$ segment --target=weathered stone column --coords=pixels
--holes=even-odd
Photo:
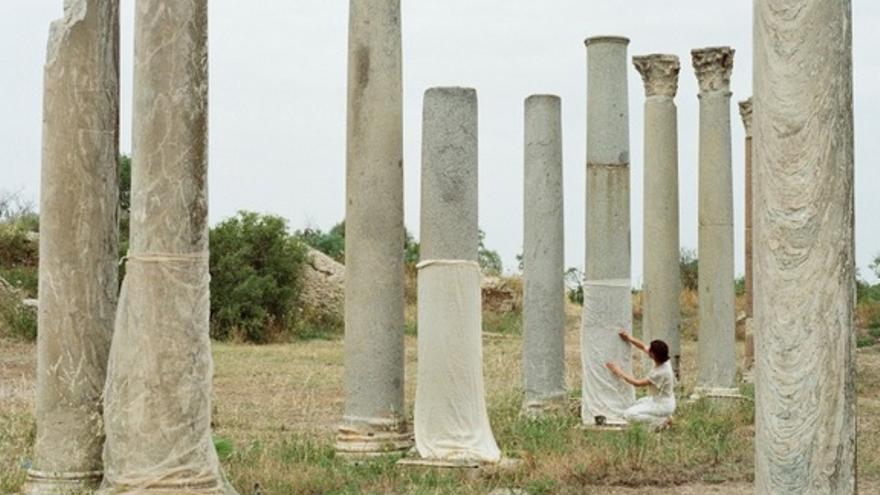
[[[40,223],[39,310],[38,319],[36,412],[37,426],[33,467],[29,472],[25,494],[60,493],[95,488],[101,480],[104,436],[101,421],[101,400],[115,312],[118,286],[117,181],[119,92],[119,16],[117,0],[81,0],[67,3],[63,18],[52,23],[48,42],[48,56],[44,71],[44,104]]]
[[[855,302],[852,17],[852,1],[805,0],[797,2],[777,0],[755,1],[754,123],[754,204],[756,361],[756,436],[755,493],[761,495],[807,493],[844,495],[857,493],[856,470],[856,419],[854,306]]]
[[[618,337],[620,329],[632,330],[630,251],[629,123],[627,79],[627,37],[606,37],[587,38],[587,106],[586,249],[582,343],[583,382],[582,391],[582,419],[585,424],[594,424],[595,416],[604,416],[608,425],[625,424],[621,414],[635,399],[633,386],[611,374],[604,364],[614,362],[629,372],[631,368],[630,347]]]
[[[680,326],[680,302],[681,284],[679,268],[679,229],[677,108],[674,101],[677,92],[680,61],[676,55],[655,54],[633,58],[633,62],[643,79],[646,93],[644,143],[644,241],[643,317],[642,321],[643,339],[647,344],[656,338],[668,343],[675,373],[679,375],[681,351]]]
[[[208,102],[207,1],[138,0],[135,5],[133,146],[130,246],[111,350],[105,394],[104,424],[107,437],[104,454],[105,470],[103,494],[125,494],[157,492],[215,494],[233,492],[225,487],[211,435],[211,412],[212,360],[209,335],[209,310],[207,158]]]
[[[447,87],[426,90],[424,101],[422,154],[421,245],[418,281],[418,376],[414,415],[416,448],[424,459],[493,462],[501,457],[490,426],[485,401],[482,367],[482,345],[478,218],[478,170],[477,97],[475,89]]]
[[[733,64],[734,50],[728,47],[713,47],[692,50],[693,64],[700,87],[699,162],[699,222],[698,241],[699,297],[698,386],[695,394],[705,396],[738,396],[736,383],[735,309],[732,174],[730,109],[730,78]]]
[[[413,443],[404,415],[404,269],[403,260],[404,238],[402,122],[402,77],[400,0],[351,0],[349,24],[346,208],[345,360],[345,399],[343,420],[338,432],[336,449],[341,453],[354,456],[369,455],[409,448]]]
[[[564,406],[566,400],[564,343],[565,339],[563,185],[561,99],[555,95],[532,95],[525,100],[524,199],[524,239],[523,262],[524,295],[523,314],[523,370],[525,394],[524,410],[531,414],[538,414]]]
[[[745,158],[744,162],[745,190],[744,222],[745,251],[744,255],[745,269],[745,290],[746,308],[745,331],[745,347],[744,368],[750,380],[754,362],[754,353],[753,296],[754,292],[753,285],[753,234],[752,230],[753,218],[752,151],[752,98],[739,102],[739,107],[745,131]]]

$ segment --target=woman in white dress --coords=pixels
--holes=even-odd
[[[626,373],[615,363],[607,363],[606,365],[612,373],[636,387],[648,387],[650,394],[640,399],[623,413],[624,418],[630,423],[634,422],[645,423],[658,428],[668,424],[676,408],[676,402],[674,394],[675,380],[674,373],[669,358],[669,352],[667,344],[661,340],[653,340],[649,346],[629,334],[623,329],[619,333],[621,339],[648,354],[655,364],[646,378],[638,379]]]

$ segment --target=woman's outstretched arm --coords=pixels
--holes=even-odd
[[[614,374],[627,382],[632,385],[638,387],[644,387],[650,385],[651,382],[646,378],[638,379],[628,374],[621,369],[617,364],[608,362],[610,363],[606,363],[607,368]]]
[[[649,353],[649,347],[645,343],[631,335],[623,328],[619,333],[620,338],[626,342],[629,343],[638,349],[646,353]]]

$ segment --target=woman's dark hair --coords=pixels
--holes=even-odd
[[[657,364],[663,364],[669,360],[669,350],[667,345],[664,341],[660,340],[653,340],[650,344],[649,348],[651,355]]]

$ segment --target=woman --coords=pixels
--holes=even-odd
[[[667,426],[670,422],[676,407],[674,392],[675,381],[674,374],[669,358],[669,352],[667,344],[661,340],[653,340],[649,347],[641,341],[629,335],[624,329],[618,333],[621,339],[648,354],[655,364],[646,378],[637,379],[623,371],[616,363],[610,363],[605,364],[612,373],[636,387],[649,387],[649,395],[640,399],[623,413],[624,418],[629,422],[636,422],[645,423],[658,428]]]

